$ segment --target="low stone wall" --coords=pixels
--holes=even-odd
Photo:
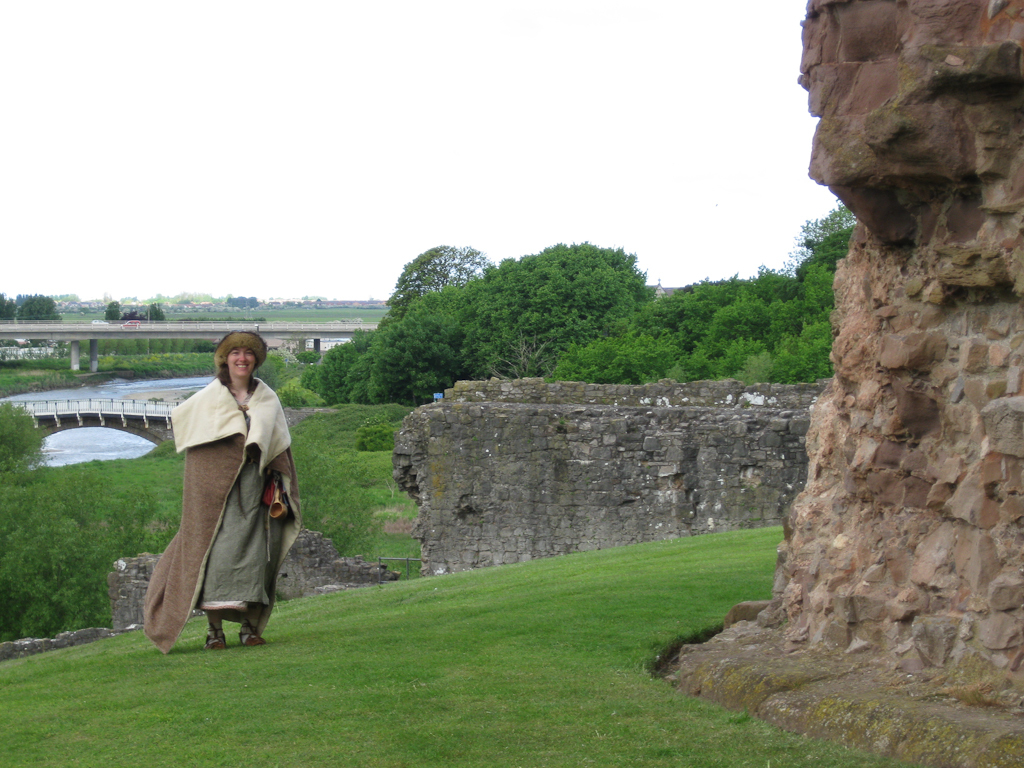
[[[678,383],[668,380],[642,385],[607,385],[560,381],[548,383],[542,377],[511,380],[493,378],[486,381],[459,381],[444,393],[444,402],[500,402],[544,404],[605,405],[632,407],[667,407],[700,406],[729,408],[750,406],[797,410],[808,410],[824,389],[829,380],[823,380],[813,384],[759,384],[748,386],[735,379]]]
[[[115,570],[107,575],[108,595],[111,603],[113,628],[118,631],[142,626],[145,594],[154,568],[161,555],[145,553],[133,558],[120,558],[114,564]]]
[[[396,580],[401,574],[376,563],[363,561],[362,557],[344,558],[339,556],[331,541],[318,532],[303,529],[285,560],[278,577],[278,596],[282,599],[291,599]],[[113,636],[142,627],[145,594],[154,568],[161,555],[145,553],[136,557],[118,559],[107,579],[109,597],[111,601],[113,629],[93,628],[61,633],[54,638],[28,638],[0,644],[0,661],[34,655],[41,652],[74,646]]]
[[[293,599],[356,586],[361,586],[399,579],[399,574],[377,563],[365,562],[361,557],[345,558],[339,555],[330,539],[324,537],[320,532],[302,529],[278,573],[277,594],[280,599]],[[115,564],[115,571],[108,575],[108,591],[111,602],[114,630],[120,630],[142,625],[144,600],[153,569],[160,556],[146,553],[133,558],[119,559]]]
[[[53,638],[26,638],[9,642],[0,643],[0,662],[35,655],[43,652],[86,644],[121,634],[121,632],[105,628],[87,628],[79,630],[61,633]]]
[[[332,587],[342,588],[355,585],[361,586],[399,579],[399,573],[373,562],[366,562],[360,557],[340,557],[330,539],[326,538],[319,532],[303,529],[293,545],[279,573],[277,587],[278,596],[282,599],[293,599],[332,591]]]
[[[746,388],[738,381],[603,387],[570,382],[525,381],[458,382],[439,403],[421,407],[407,417],[396,438],[394,478],[421,506],[413,535],[421,541],[425,573],[437,574],[567,553],[710,532],[781,524],[795,495],[802,489],[808,468],[804,436],[810,423],[807,408],[821,386]],[[696,400],[721,406],[683,404]],[[587,398],[586,405],[562,402]]]

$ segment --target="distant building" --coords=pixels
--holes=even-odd
[[[656,286],[646,286],[649,288],[653,288],[655,293],[655,298],[659,299],[663,297],[671,295],[678,290],[681,290],[678,288],[666,288],[662,287],[660,280],[659,280]]]
[[[350,339],[344,338],[334,338],[336,339],[320,338],[320,352],[323,353],[335,347],[350,341]],[[313,350],[315,347],[315,339],[306,339],[306,350]]]

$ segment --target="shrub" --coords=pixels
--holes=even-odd
[[[357,451],[392,451],[394,447],[394,429],[388,424],[375,424],[359,427],[356,431],[356,438],[355,445]]]
[[[326,405],[326,401],[318,394],[302,386],[298,380],[292,380],[280,388],[277,392],[279,398],[283,406],[292,408],[319,407]]]
[[[21,408],[9,403],[5,403],[0,406],[0,472],[17,472],[31,469],[42,461],[42,451],[43,433],[35,428],[33,417]]]
[[[0,642],[26,637],[48,637],[66,631],[92,626],[110,626],[111,614],[105,579],[114,561],[126,553],[140,552],[145,539],[145,528],[154,515],[155,503],[151,493],[135,494],[129,499],[107,495],[102,484],[85,476],[43,468],[27,474],[2,476],[6,505],[0,523]]]

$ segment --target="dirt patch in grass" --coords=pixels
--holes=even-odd
[[[383,528],[384,532],[390,534],[398,534],[411,535],[415,520],[410,519],[401,519],[397,520],[390,520],[385,522]]]

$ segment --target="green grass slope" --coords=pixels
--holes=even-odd
[[[735,601],[768,597],[779,528],[722,534],[580,554],[282,603],[269,625],[266,647],[241,648],[232,634],[226,652],[203,652],[204,620],[191,621],[173,652],[165,658],[140,633],[0,664],[0,766],[363,766],[367,767],[550,766],[882,766],[896,763],[778,731],[750,717],[682,696],[644,671],[660,649],[676,638],[713,627]]]

